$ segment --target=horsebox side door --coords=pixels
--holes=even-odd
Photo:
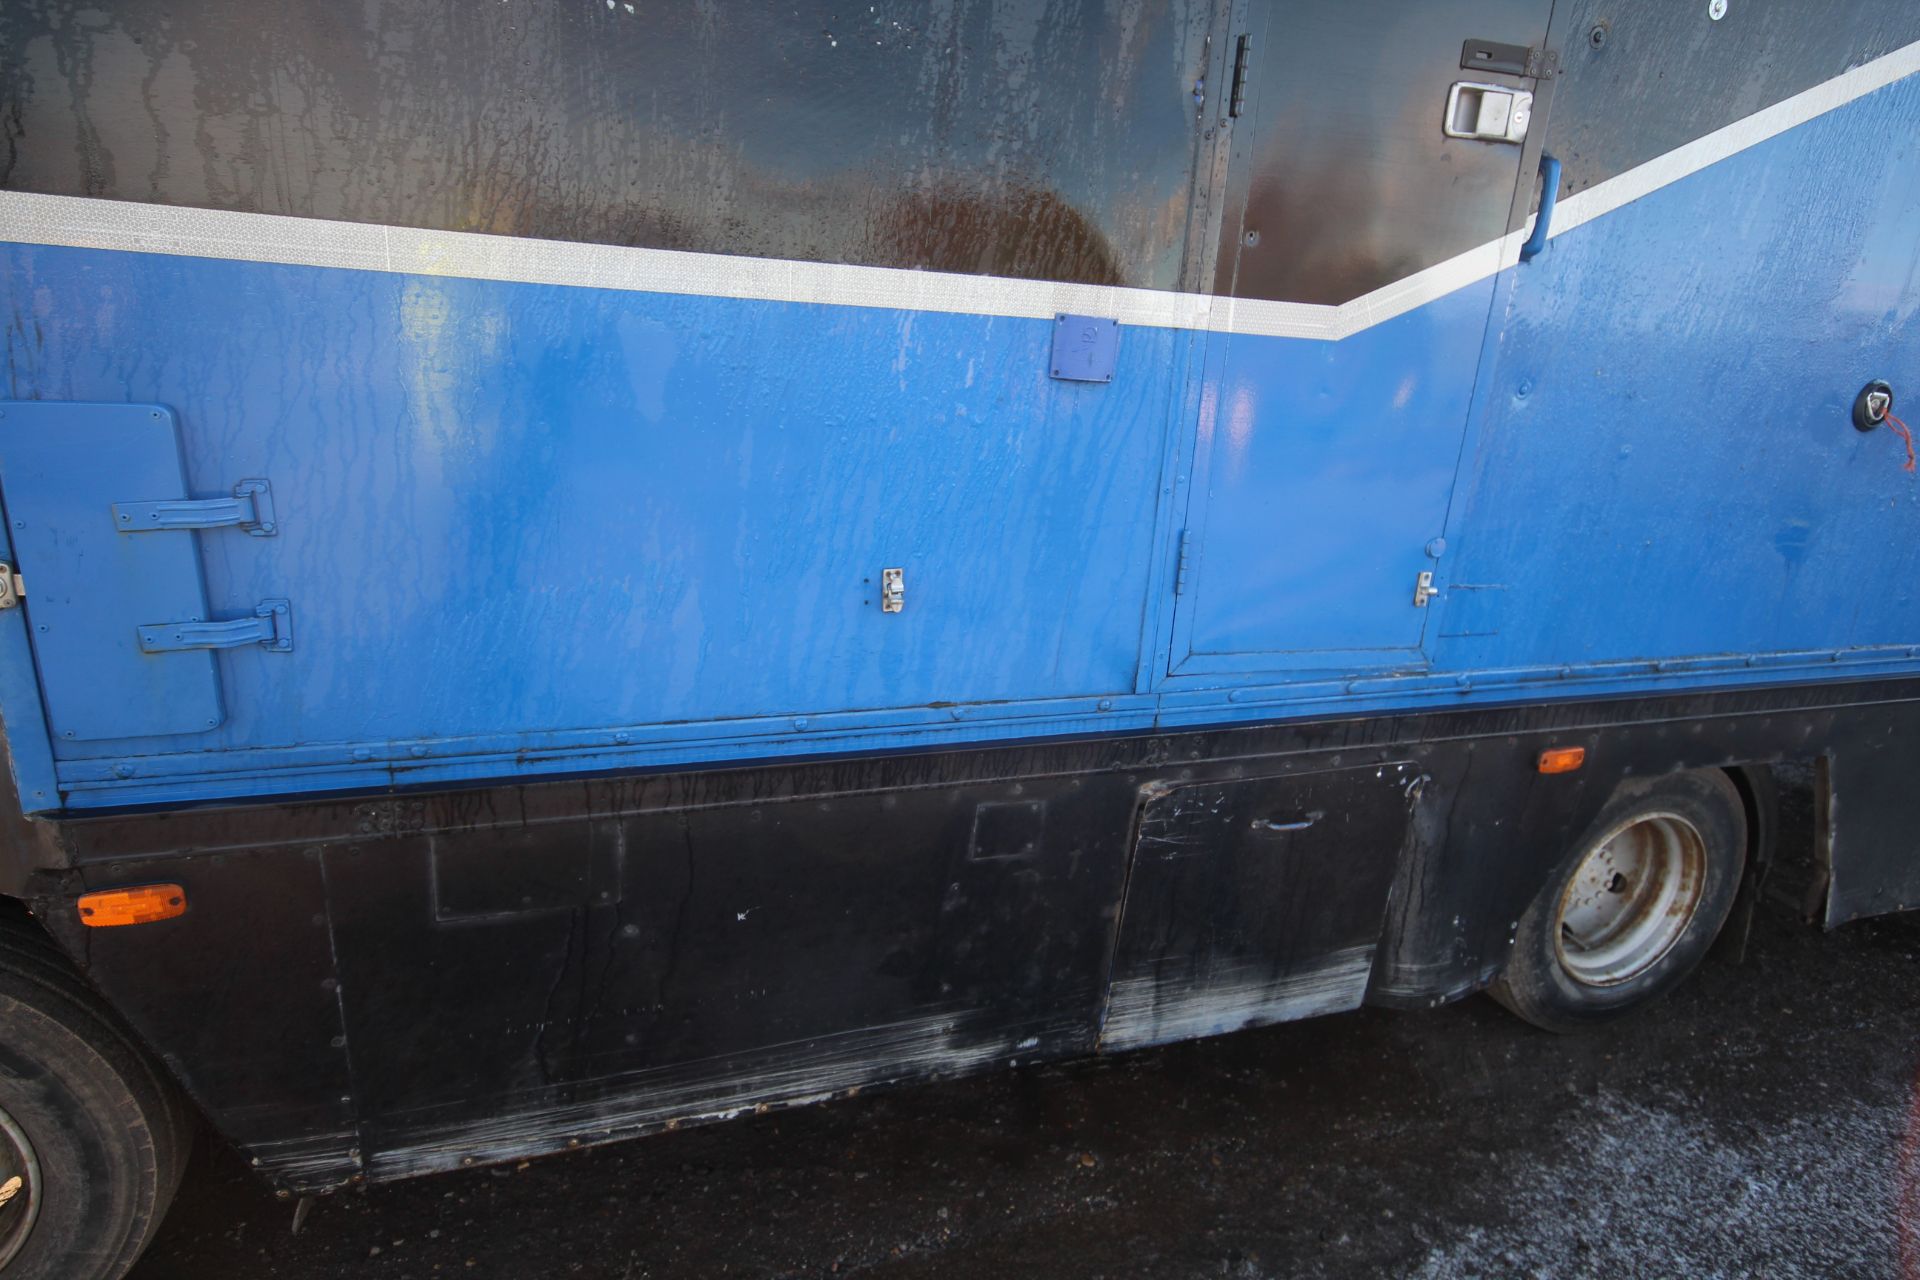
[[[1206,677],[1268,671],[1421,667],[1429,595],[1441,587],[1445,527],[1498,270],[1514,254],[1542,133],[1550,0],[1319,0],[1257,9],[1252,29],[1235,38],[1231,149],[1213,286],[1216,303],[1203,369],[1179,556],[1170,674]]]
[[[1394,876],[1409,832],[1411,809],[1426,780],[1416,764],[1400,761],[1279,775],[1148,786],[1143,797],[1099,1044],[1104,1050],[1139,1047],[1356,1008],[1365,996]]]

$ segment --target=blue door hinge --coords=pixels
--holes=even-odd
[[[274,652],[288,652],[294,648],[290,604],[286,599],[269,599],[259,603],[250,617],[210,621],[195,620],[141,625],[137,629],[141,651],[147,653],[160,653],[199,649],[234,648],[255,644]]]
[[[114,503],[113,510],[116,527],[125,532],[185,530],[235,526],[256,537],[275,536],[277,529],[269,482],[263,479],[245,479],[235,485],[230,496],[210,499],[179,499]]]
[[[1190,569],[1192,539],[1190,529],[1183,529],[1180,534],[1177,559],[1175,590],[1176,596],[1184,594],[1187,589]]]

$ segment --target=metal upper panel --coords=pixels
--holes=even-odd
[[[1256,5],[1246,113],[1240,118],[1213,291],[1222,296],[1339,305],[1501,238],[1513,195],[1520,149],[1500,143],[1443,136],[1444,113],[1453,84],[1490,75],[1461,71],[1461,41],[1473,37],[1530,47],[1544,42],[1550,5],[1543,0],[1349,0],[1340,4]],[[1498,81],[1523,89],[1530,79],[1504,75]]]
[[[1179,282],[1212,0],[1116,6],[971,0],[936,8],[912,0],[707,7],[586,0],[383,4],[375,0],[312,0],[274,5],[270,20],[252,0],[132,0],[100,7],[59,0],[12,0],[0,9],[0,113],[8,122],[0,185],[18,190],[594,243],[1168,289]]]
[[[1560,0],[1555,13],[1554,44],[1565,66],[1548,126],[1548,148],[1566,164],[1563,194],[1575,195],[1920,40],[1920,7],[1907,0],[1795,0],[1791,3],[1733,3],[1721,21],[1707,20],[1706,5],[1657,0]]]

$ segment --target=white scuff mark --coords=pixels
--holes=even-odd
[[[765,904],[759,904],[736,913],[736,922],[746,922],[750,914],[755,911],[762,910]]]
[[[1038,1036],[1030,1036],[1018,1043],[1015,1048],[1022,1051],[1034,1048],[1040,1044]]]
[[[375,1180],[519,1159],[582,1143],[599,1143],[654,1130],[729,1119],[854,1093],[869,1085],[970,1073],[1012,1055],[1012,1035],[986,1031],[977,1039],[960,1038],[978,1016],[973,1010],[946,1012],[761,1048],[750,1055],[676,1064],[595,1083],[616,1095],[589,1102],[536,1106],[528,1095],[509,1093],[490,1098],[491,1119],[469,1124],[424,1124],[397,1139],[396,1147],[373,1154],[366,1167]]]
[[[1191,958],[1162,961],[1150,976],[1122,978],[1114,982],[1100,1045],[1101,1049],[1141,1047],[1221,1034],[1245,1028],[1351,1010],[1361,1005],[1372,968],[1374,947],[1370,944],[1334,951],[1303,972],[1276,977],[1263,967],[1250,965],[1196,973]]]

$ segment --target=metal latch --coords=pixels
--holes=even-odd
[[[1440,593],[1433,586],[1434,573],[1430,571],[1422,571],[1417,578],[1415,591],[1413,595],[1413,607],[1422,608],[1427,607],[1429,600]]]
[[[147,654],[197,649],[234,648],[255,644],[274,652],[289,652],[293,647],[290,602],[284,599],[269,599],[259,603],[251,616],[228,620],[171,622],[140,625],[137,630],[141,650]]]
[[[1857,395],[1852,412],[1852,420],[1857,429],[1863,432],[1871,431],[1883,424],[1891,416],[1894,405],[1894,393],[1889,383],[1877,379],[1866,384]]]
[[[1250,34],[1241,34],[1237,38],[1228,104],[1228,116],[1233,119],[1242,116],[1245,108],[1245,97],[1250,71],[1250,62],[1252,39]]]
[[[0,562],[0,611],[17,607],[24,595],[24,585],[21,577],[8,563]]]
[[[277,531],[270,487],[266,479],[244,479],[234,486],[230,496],[210,499],[179,499],[114,503],[113,510],[116,527],[125,532],[184,530],[236,526],[256,537],[274,536]]]
[[[1442,130],[1447,137],[1513,143],[1519,143],[1526,138],[1533,106],[1533,96],[1531,92],[1494,84],[1457,81],[1449,90]]]
[[[884,613],[898,613],[903,610],[904,600],[904,570],[900,568],[884,568],[882,572],[882,583],[881,606]]]

